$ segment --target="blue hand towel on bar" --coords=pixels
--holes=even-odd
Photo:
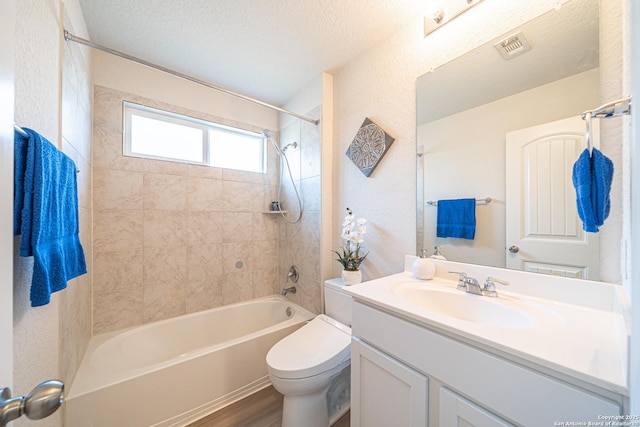
[[[50,302],[50,294],[66,288],[67,281],[87,272],[84,253],[79,237],[79,224],[76,167],[74,162],[38,133],[29,129],[25,129],[29,136],[23,186],[24,196],[21,219],[21,235],[20,256],[34,256],[34,265],[30,296],[32,307],[44,305]]]
[[[610,191],[614,168],[612,161],[594,147],[590,156],[588,149],[585,149],[574,164],[572,178],[576,193],[578,214],[583,223],[583,230],[590,232],[598,232],[600,227],[608,217],[610,212]]]
[[[24,180],[27,157],[27,152],[29,139],[16,132],[14,134],[14,217],[14,227],[13,232],[14,236],[21,234],[22,222],[21,214],[22,214],[24,203]]]
[[[475,215],[476,199],[437,200],[437,237],[453,237],[473,240],[475,235],[476,221]]]

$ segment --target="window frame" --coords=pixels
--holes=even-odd
[[[230,168],[226,169],[244,172],[267,174],[267,146],[265,137],[258,133],[196,118],[127,101],[123,101],[123,156],[191,164],[222,168],[218,166],[213,166],[211,160],[210,131],[219,132],[225,132],[236,135],[245,135],[262,140],[262,147],[260,151],[262,170],[260,171]],[[169,157],[133,152],[131,148],[132,115],[135,115],[164,122],[171,123],[195,129],[200,130],[202,135],[202,162],[173,157]]]

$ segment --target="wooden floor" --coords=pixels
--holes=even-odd
[[[283,396],[271,386],[226,407],[186,427],[281,427]],[[332,427],[349,427],[349,412]]]

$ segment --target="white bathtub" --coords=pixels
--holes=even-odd
[[[158,427],[183,426],[269,385],[268,375],[265,358],[268,351],[277,341],[299,328],[315,315],[280,296],[275,295],[113,332],[97,335],[92,338],[66,399],[65,427]]]

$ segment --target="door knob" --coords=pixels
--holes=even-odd
[[[515,245],[511,245],[513,246],[510,246],[508,250],[510,251],[508,252],[515,253],[519,252],[519,247]]]
[[[47,417],[55,412],[62,404],[64,400],[64,383],[57,380],[50,380],[37,385],[26,397],[22,396],[11,399],[11,392],[9,388],[4,388],[0,389],[0,426],[4,426],[24,414],[28,419],[39,419]]]

